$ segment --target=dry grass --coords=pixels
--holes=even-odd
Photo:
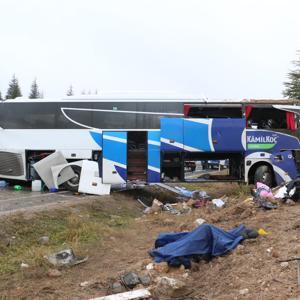
[[[52,211],[51,214],[47,213],[37,213],[33,217],[27,218],[22,214],[7,218],[1,220],[2,224],[0,234],[0,275],[11,274],[20,271],[20,266],[22,262],[29,264],[30,267],[41,267],[46,269],[47,263],[44,257],[52,252],[57,251],[71,247],[75,252],[80,253],[87,245],[94,244],[100,245],[103,238],[108,236],[127,226],[137,215],[136,210],[125,209],[103,208],[100,201],[96,201],[90,205],[84,205],[71,209]],[[47,236],[51,239],[48,245],[41,245],[37,240],[42,236]]]

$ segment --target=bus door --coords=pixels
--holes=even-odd
[[[161,132],[160,140],[161,144],[161,151],[175,152],[179,152],[183,151],[183,119],[181,118],[163,118],[160,120]]]
[[[127,182],[127,132],[118,132],[108,131],[103,133],[103,160],[102,164],[103,168],[103,183],[114,184],[118,184]]]
[[[244,152],[246,149],[246,120],[243,118],[230,118],[226,119],[222,118],[216,118],[212,119],[211,130],[211,139],[213,146],[215,152]]]
[[[161,172],[161,166],[160,139],[160,131],[149,131],[148,134],[148,166],[147,179],[149,183],[152,182],[160,182]]]
[[[193,152],[240,152],[245,150],[246,139],[245,132],[245,119],[231,119],[217,118],[213,119],[205,118],[189,118],[184,120],[184,148],[186,151]]]

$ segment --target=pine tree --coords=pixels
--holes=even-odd
[[[29,99],[36,99],[40,98],[40,93],[38,88],[37,81],[35,78],[33,82],[32,81],[31,90],[29,95]]]
[[[74,94],[73,87],[71,84],[66,94],[68,96],[73,96]]]
[[[1,90],[0,93],[0,101],[3,100],[2,97]]]
[[[18,81],[18,80],[15,76],[15,74],[14,74],[9,84],[8,91],[7,89],[6,99],[14,99],[22,96]]]
[[[289,72],[287,76],[289,80],[288,82],[284,82],[284,86],[287,88],[283,91],[283,95],[286,97],[296,99],[300,99],[300,58],[297,60],[292,62],[294,63],[295,68]],[[300,56],[300,52],[298,51],[297,50],[298,56]]]

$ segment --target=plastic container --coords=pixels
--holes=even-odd
[[[8,187],[8,182],[7,182],[4,180],[0,180],[0,189],[2,189],[6,187],[7,185]]]
[[[33,180],[31,186],[32,193],[33,192],[40,192],[42,188],[42,184],[41,180]]]

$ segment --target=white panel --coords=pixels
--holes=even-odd
[[[99,195],[109,195],[110,193],[110,189],[111,185],[109,184],[104,184],[103,185],[102,180],[99,176],[99,174],[98,163],[93,161],[83,161],[82,166],[80,179],[78,191],[82,193],[94,194]]]
[[[53,174],[51,168],[53,166],[61,165],[66,164],[68,163],[60,151],[51,154],[45,158],[39,161],[33,165],[34,168],[48,188],[48,189],[55,188],[55,184],[53,178]],[[66,167],[63,172],[66,174],[65,178],[67,178],[66,181],[75,176],[75,174],[72,169],[71,167]]]

